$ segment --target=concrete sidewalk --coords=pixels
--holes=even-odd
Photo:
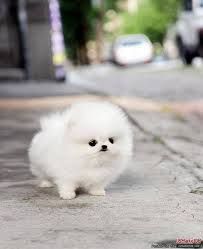
[[[15,82],[9,81],[11,82],[0,82],[0,97],[1,99],[24,98],[38,98],[54,96],[67,96],[79,94],[85,94],[91,92],[91,89],[89,89],[84,86],[78,86],[71,84],[67,82],[66,83],[52,82],[48,82],[23,81]]]
[[[35,181],[30,174],[28,169],[27,148],[33,134],[38,128],[37,119],[47,110],[39,111],[33,109],[5,110],[0,110],[0,225],[0,249],[48,249],[52,248],[61,249],[101,249],[105,248],[114,249],[141,249],[151,248],[151,244],[160,243],[166,245],[174,242],[178,238],[192,238],[203,239],[203,162],[203,137],[202,126],[203,118],[198,116],[182,116],[171,113],[127,110],[134,127],[135,143],[135,155],[131,166],[121,177],[118,181],[110,186],[105,197],[96,197],[84,195],[79,195],[76,199],[69,201],[60,200],[54,189],[40,189],[35,186]]]

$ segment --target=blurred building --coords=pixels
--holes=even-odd
[[[5,77],[24,78],[37,80],[42,79],[53,80],[57,79],[61,80],[65,79],[65,70],[64,66],[65,58],[65,54],[64,45],[60,15],[58,0],[1,0],[0,3],[0,79]]]

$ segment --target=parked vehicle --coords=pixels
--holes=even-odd
[[[194,57],[198,56],[203,57],[203,0],[183,0],[183,9],[180,15],[176,24],[176,38],[177,44],[179,51],[181,57],[186,64],[191,64]]]
[[[137,34],[135,35],[127,35],[118,37],[114,43],[113,42],[112,51],[112,60],[116,63],[120,65],[130,65],[139,63],[143,63],[150,62],[153,58],[153,46],[149,38],[142,34]]]

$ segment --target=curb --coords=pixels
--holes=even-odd
[[[143,111],[153,111],[157,112],[161,111],[163,105],[160,103],[153,101],[145,99],[139,98],[125,97],[107,96],[85,95],[73,95],[75,96],[59,97],[46,97],[42,98],[20,99],[0,99],[0,110],[12,110],[29,109],[54,108],[65,107],[75,102],[86,100],[103,100],[110,101],[124,108],[132,110]]]
[[[79,95],[54,97],[50,97],[22,99],[17,98],[15,99],[0,99],[0,110],[18,110],[37,109],[58,108],[62,108],[66,107],[75,102],[87,100],[98,100],[109,101],[114,103],[122,107],[131,111],[137,111],[173,113],[179,114],[198,113],[200,114],[203,113],[203,100],[196,101],[180,102],[162,102],[141,98],[132,97],[114,96],[103,96],[87,94],[88,95]]]

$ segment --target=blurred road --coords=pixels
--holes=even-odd
[[[126,68],[113,66],[112,64],[97,65],[78,68],[70,72],[70,79],[71,83],[78,86],[82,86],[92,91],[101,92],[105,94],[112,95],[132,96],[149,98],[159,100],[168,100],[172,101],[176,100],[188,100],[201,99],[203,96],[203,69],[189,68],[184,67],[179,61],[154,63],[143,66],[137,66]]]
[[[155,100],[174,101],[189,101],[202,99],[203,93],[203,67],[199,68],[191,67],[188,68],[183,66],[180,61],[166,61],[156,62],[144,65],[128,67],[126,68],[115,66],[109,63],[97,65],[87,66],[72,68],[67,70],[67,80],[66,84],[45,82],[5,82],[0,84],[0,98],[26,98],[37,97],[60,96],[78,95],[85,94],[109,95],[139,97]]]

